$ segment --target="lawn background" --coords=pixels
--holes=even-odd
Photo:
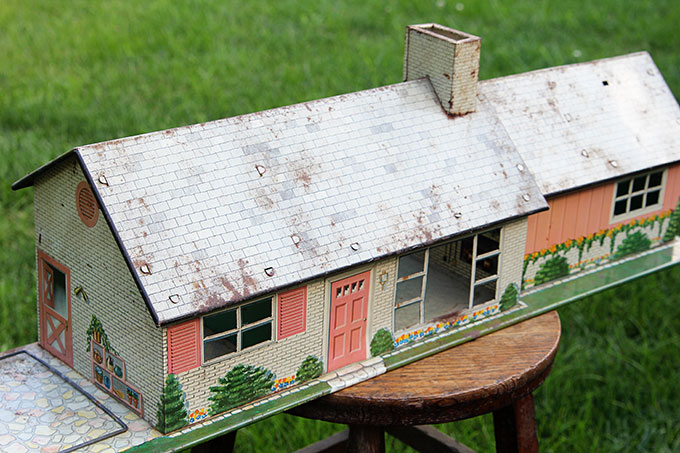
[[[471,1],[305,1],[239,1],[185,2],[165,0],[141,2],[74,0],[1,0],[0,17],[0,351],[36,340],[34,249],[32,223],[32,189],[12,193],[10,183],[74,146],[251,112],[401,81],[404,27],[413,23],[436,22],[483,37],[480,79],[648,49],[676,97],[680,96],[680,2],[674,1]],[[563,339],[552,375],[535,394],[540,444],[544,451],[680,451],[680,270],[672,269],[578,302],[562,310]],[[281,415],[242,430],[237,437],[237,451],[290,451],[343,428],[339,426]],[[490,416],[440,427],[479,451],[493,451],[493,428]],[[402,444],[388,439],[388,451],[407,451]]]

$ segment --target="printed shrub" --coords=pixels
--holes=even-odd
[[[311,355],[304,359],[304,360],[298,369],[296,373],[295,379],[295,383],[302,383],[320,376],[323,370],[323,365],[321,360],[314,356]]]
[[[639,231],[628,235],[617,249],[613,259],[618,259],[631,254],[647,250],[651,247],[651,241],[647,235]]]
[[[252,400],[270,393],[273,386],[275,377],[272,372],[262,367],[257,367],[240,364],[231,369],[224,377],[218,379],[219,385],[208,388],[212,394],[209,398],[212,403],[209,409],[209,414],[214,415],[246,403]]]
[[[515,306],[519,299],[519,293],[518,286],[514,283],[510,283],[506,288],[501,298],[500,303],[500,310],[503,311],[507,310]]]
[[[669,225],[662,239],[665,242],[673,240],[676,236],[680,236],[680,197],[678,203],[676,207],[671,214],[670,217]]]
[[[383,328],[377,331],[374,336],[370,344],[370,351],[372,356],[375,357],[386,352],[390,351],[394,349],[394,342],[392,334],[387,329]]]
[[[163,393],[161,396],[157,411],[158,422],[156,428],[164,434],[182,428],[188,424],[188,419],[187,412],[185,408],[185,395],[181,388],[179,381],[174,374],[169,374],[166,379]]]
[[[564,256],[554,256],[541,265],[534,279],[534,284],[538,285],[565,276],[569,274],[569,268],[567,260]]]

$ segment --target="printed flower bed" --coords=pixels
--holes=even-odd
[[[674,210],[668,210],[661,213],[617,225],[608,229],[603,229],[597,232],[574,239],[567,239],[564,243],[554,244],[547,248],[525,255],[522,275],[523,289],[529,284],[535,284],[535,278],[525,279],[526,272],[530,264],[536,263],[540,258],[554,257],[561,253],[565,254],[575,248],[579,251],[576,263],[569,264],[569,269],[581,269],[589,264],[599,264],[610,259],[615,253],[614,249],[617,236],[622,233],[628,234],[635,228],[651,228],[658,226],[657,237],[660,237],[665,222],[671,215]],[[583,254],[591,249],[594,243],[602,247],[607,239],[609,239],[609,253],[598,257],[583,260]],[[541,279],[539,284],[548,280]]]
[[[493,315],[499,312],[499,304],[495,304],[474,312],[468,315],[464,315],[452,321],[438,322],[438,323],[409,332],[403,334],[396,338],[394,343],[395,348],[427,336],[442,332],[451,328],[465,325],[472,321],[473,322],[481,319],[485,317]]]

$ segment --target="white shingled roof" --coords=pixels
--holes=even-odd
[[[579,64],[557,67],[480,82],[478,90],[481,101],[493,108],[533,174],[544,195],[553,194],[680,160],[680,108],[648,52],[641,52],[623,56]]]
[[[528,171],[519,172],[517,165],[523,163],[502,126],[487,110],[452,120],[443,112],[428,80],[424,79],[238,117],[77,148],[120,237],[161,324],[219,307],[290,284],[544,208],[545,202]],[[105,175],[108,186],[98,183],[99,175]],[[151,274],[139,271],[146,263]]]
[[[542,192],[552,194],[680,160],[680,115],[678,106],[650,57],[642,53],[480,82],[478,111],[455,119],[444,114],[428,80],[423,79],[252,114],[81,147],[75,150],[95,187],[148,303],[159,325],[188,317],[338,270],[546,208]],[[14,184],[15,189],[30,185],[46,165]]]

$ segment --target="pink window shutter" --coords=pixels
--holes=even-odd
[[[180,373],[194,368],[200,366],[201,357],[200,338],[200,319],[194,319],[172,327],[167,329],[168,351],[168,372],[174,374]]]
[[[282,339],[305,331],[306,327],[306,310],[307,288],[303,287],[278,294],[278,339]]]

